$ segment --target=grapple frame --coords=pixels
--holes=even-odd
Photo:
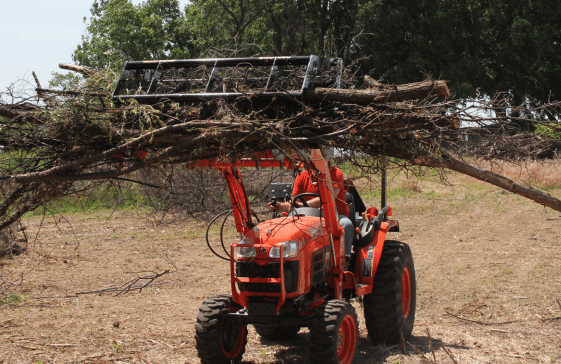
[[[330,87],[339,88],[341,82],[342,62],[339,58],[329,59],[311,55],[309,56],[230,58],[219,58],[172,60],[130,61],[125,64],[112,96],[114,102],[121,102],[133,99],[140,103],[151,104],[163,101],[184,102],[201,102],[219,99],[231,101],[243,96],[271,99],[275,97],[284,97],[302,99],[307,87]]]

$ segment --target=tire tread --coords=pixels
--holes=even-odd
[[[383,342],[393,344],[409,339],[413,326],[415,314],[416,294],[416,287],[414,266],[412,254],[408,245],[398,241],[389,240],[385,242],[379,265],[374,277],[372,294],[365,295],[363,300],[365,321],[370,339],[375,343]],[[406,267],[409,271],[411,280],[411,302],[409,315],[406,319],[403,315],[401,284],[403,272]]]

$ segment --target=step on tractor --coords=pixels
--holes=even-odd
[[[393,209],[385,203],[385,173],[382,174],[382,206],[366,208],[357,204],[359,197],[354,189],[346,193],[355,230],[350,264],[345,264],[344,231],[339,224],[326,149],[317,145],[298,151],[263,150],[250,158],[222,159],[196,161],[193,165],[220,169],[227,184],[233,210],[226,213],[233,217],[240,240],[225,249],[229,254],[231,292],[210,297],[204,300],[197,315],[195,340],[199,358],[203,364],[240,363],[246,350],[249,324],[266,340],[287,340],[295,337],[302,328],[309,328],[309,350],[311,363],[353,363],[359,340],[359,326],[353,300],[361,300],[368,336],[376,343],[397,343],[410,337],[414,323],[416,302],[415,268],[411,251],[406,243],[386,239],[387,233],[400,231],[398,221],[389,219]],[[254,100],[286,99],[285,107],[299,107],[306,99],[306,89],[313,87],[339,87],[341,71],[341,60],[310,57],[286,57],[149,61],[126,62],[113,96],[117,103],[131,98],[141,102],[152,103],[168,100],[175,102],[206,102],[217,99],[232,100],[256,90]],[[301,163],[316,172],[321,207],[317,209],[307,206],[308,193],[292,196],[291,184],[272,184],[269,190],[272,201],[293,201],[290,211],[259,222],[250,208],[249,199],[238,168],[297,168]],[[302,101],[291,104],[295,98]]]

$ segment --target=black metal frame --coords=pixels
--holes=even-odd
[[[341,59],[323,59],[314,55],[309,56],[271,57],[226,58],[191,59],[179,60],[126,61],[112,96],[114,102],[121,102],[133,99],[140,103],[155,103],[165,100],[180,102],[198,102],[219,99],[233,100],[241,96],[251,96],[268,99],[281,96],[295,97],[301,99],[306,88],[310,87],[313,83],[322,82],[314,79],[319,72],[336,68],[336,79],[334,87],[339,89],[341,80],[342,63]],[[269,75],[264,89],[245,93],[241,92],[208,92],[212,89],[220,68],[259,67],[270,67]],[[166,82],[162,77],[163,69],[189,69],[193,70],[202,66],[213,69],[206,83],[205,93],[184,93],[158,94],[154,93],[157,84]],[[295,92],[269,92],[269,87],[275,76],[279,66],[299,66],[306,67],[305,76],[300,90]],[[123,93],[126,80],[132,73],[142,77],[149,85],[144,94],[130,95]]]

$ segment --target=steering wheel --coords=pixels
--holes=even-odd
[[[298,199],[299,200],[301,201],[303,206],[305,207],[309,207],[309,206],[305,198],[306,197],[320,197],[320,195],[316,193],[302,193],[293,197],[293,207],[297,207],[295,203]]]

